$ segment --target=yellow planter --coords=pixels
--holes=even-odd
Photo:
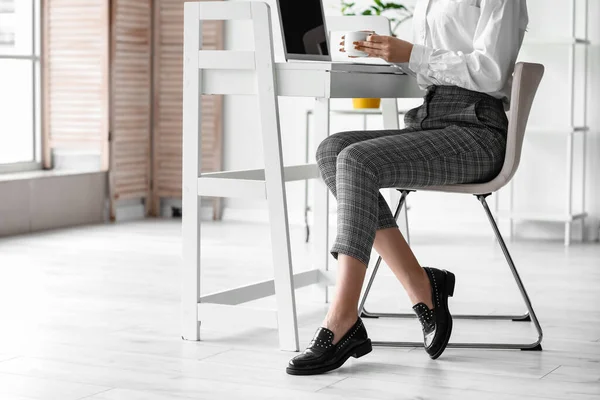
[[[381,103],[381,99],[377,98],[354,98],[353,101],[353,105],[355,109],[377,109],[379,108]]]

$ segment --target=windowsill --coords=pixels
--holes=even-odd
[[[26,171],[10,173],[4,173],[0,174],[0,182],[17,181],[22,180],[41,179],[45,178],[80,175],[103,173],[107,171],[97,170],[35,170],[33,171]]]
[[[0,237],[85,224],[101,223],[107,220],[106,200],[108,191],[106,172],[92,169],[74,169],[39,170],[0,174]]]

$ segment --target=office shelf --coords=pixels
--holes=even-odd
[[[527,127],[527,134],[544,134],[561,135],[580,134],[589,132],[590,128],[586,126],[576,126],[552,127],[532,126]]]
[[[514,180],[510,182],[509,205],[509,211],[498,211],[500,196],[496,204],[496,218],[508,218],[511,223],[511,237],[514,230],[514,221],[521,220],[559,222],[565,224],[564,245],[569,246],[571,242],[571,232],[572,224],[576,222],[581,223],[582,237],[585,241],[585,220],[587,216],[585,199],[586,195],[586,174],[587,136],[589,131],[587,111],[588,105],[588,92],[589,72],[587,67],[589,56],[589,0],[571,0],[571,11],[570,20],[572,37],[539,37],[533,36],[525,38],[524,45],[555,46],[569,46],[569,76],[565,78],[569,80],[570,92],[568,98],[568,107],[570,115],[570,122],[569,126],[552,127],[530,126],[527,130],[528,134],[553,134],[557,136],[564,135],[566,142],[567,159],[565,164],[566,174],[566,181],[564,187],[558,187],[557,194],[564,195],[564,212],[549,213],[536,211],[515,210],[514,205],[515,187]],[[582,160],[581,187],[581,204],[576,207],[574,205],[574,159]],[[576,49],[583,47],[584,52],[583,59],[584,66],[583,89],[579,94],[575,87],[578,81],[576,77],[577,65]],[[575,113],[576,93],[582,96],[579,103],[583,108],[583,120],[581,124],[576,123]],[[584,142],[580,153],[575,158],[574,143],[575,137],[579,138]],[[579,29],[578,23],[583,23],[582,29],[584,36],[578,36]],[[578,11],[583,11],[583,21],[578,21]],[[556,196],[557,202],[562,197]],[[580,5],[585,10],[579,10]]]
[[[591,43],[589,39],[577,37],[526,37],[522,45],[590,45]]]
[[[588,213],[585,212],[573,214],[565,214],[558,212],[553,213],[551,212],[517,212],[501,211],[497,213],[497,217],[505,219],[509,219],[517,221],[536,221],[559,222],[574,222],[588,217]]]

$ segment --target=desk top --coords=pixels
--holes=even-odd
[[[276,70],[291,70],[314,71],[339,72],[379,74],[407,75],[402,70],[395,66],[379,63],[363,63],[341,62],[311,61],[289,61],[291,62],[280,63],[276,63]]]
[[[396,67],[388,65],[378,65],[326,62],[295,62],[275,63],[277,94],[281,96],[298,97],[339,98],[369,97],[382,98],[423,98],[423,92],[418,86],[416,80]],[[246,70],[228,70],[206,69],[201,72],[203,76],[201,89],[203,94],[238,95],[257,95],[256,77],[254,71]]]

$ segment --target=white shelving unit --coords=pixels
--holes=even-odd
[[[570,125],[566,127],[554,127],[532,126],[527,132],[533,134],[566,134],[566,180],[564,186],[564,212],[553,213],[541,212],[537,210],[530,211],[515,210],[514,203],[515,188],[514,184],[515,180],[511,182],[509,192],[509,211],[499,211],[500,198],[496,202],[496,214],[498,218],[510,220],[510,236],[513,237],[515,221],[535,221],[558,222],[564,223],[564,240],[565,246],[569,246],[571,242],[572,225],[576,222],[581,223],[582,235],[582,240],[585,240],[585,220],[588,216],[585,203],[586,191],[586,171],[587,137],[589,129],[587,112],[588,104],[588,49],[590,44],[589,35],[589,0],[570,0],[571,37],[525,37],[524,46],[569,46],[569,96],[568,100],[570,116]],[[574,204],[574,138],[580,134],[583,142],[580,158],[582,161],[581,208],[577,210]],[[576,121],[576,99],[577,49],[583,45],[583,54],[584,72],[581,104],[582,108],[582,124],[578,125]],[[582,26],[583,36],[578,36],[578,15],[579,7],[584,7]]]

